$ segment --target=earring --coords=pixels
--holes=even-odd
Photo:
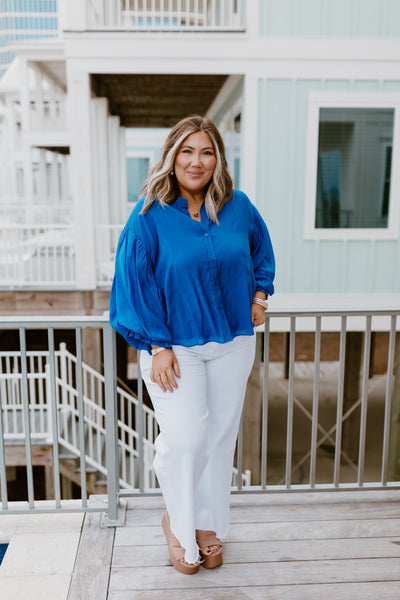
[[[174,171],[172,170],[171,169],[170,175],[173,176],[174,175]]]

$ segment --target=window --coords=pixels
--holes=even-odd
[[[128,202],[133,203],[137,202],[139,200],[142,187],[148,173],[150,165],[150,157],[131,157],[127,156],[127,180]]]
[[[234,187],[238,189],[240,188],[241,149],[241,102],[239,102],[229,111],[220,124],[219,128],[224,142],[226,157],[230,173],[234,180]]]
[[[387,238],[397,236],[395,214],[397,210],[395,171],[392,167],[394,160],[394,138],[397,127],[399,98],[393,98],[392,102],[385,102],[385,94],[362,96],[357,100],[357,95],[353,95],[352,102],[337,98],[338,106],[329,105],[322,95],[312,98],[309,123],[309,138],[307,172],[305,238]]]

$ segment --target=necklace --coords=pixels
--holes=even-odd
[[[200,213],[193,213],[193,215],[191,215],[195,218],[199,218],[200,217]]]

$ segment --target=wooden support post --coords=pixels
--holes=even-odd
[[[391,419],[388,464],[388,481],[400,481],[400,332],[397,332],[396,337],[395,359],[394,370],[394,381],[392,397]]]
[[[289,360],[290,340],[290,336],[289,332],[286,332],[283,334],[284,336],[284,377],[285,379],[289,379]]]
[[[346,339],[346,354],[345,363],[344,386],[343,414],[345,414],[361,396],[361,381],[362,359],[363,342],[364,334],[361,332],[352,332],[347,332]],[[360,407],[357,407],[343,423],[342,436],[342,449],[354,463],[358,462],[359,447],[360,419]]]
[[[127,373],[128,357],[128,344],[122,336],[117,334],[116,339],[117,364],[117,377],[121,380],[128,385]]]
[[[262,389],[261,374],[262,364],[261,359],[262,337],[263,333],[257,333],[256,351],[254,364],[248,381],[243,412],[243,466],[244,470],[251,469],[251,481],[252,485],[260,485],[261,479],[261,438],[262,416]]]
[[[55,496],[54,474],[53,465],[46,464],[45,466],[44,464],[45,474],[45,490],[46,500],[54,500]]]

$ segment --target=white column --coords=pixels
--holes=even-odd
[[[0,193],[10,197],[9,200],[16,198],[16,163],[15,159],[16,143],[16,122],[14,106],[14,98],[9,95],[5,99],[4,107],[5,109],[5,134],[3,140],[3,144],[0,143]]]
[[[37,199],[39,204],[47,203],[48,196],[47,175],[47,164],[46,155],[47,153],[45,149],[41,148],[39,150],[39,179],[38,194]]]
[[[61,201],[64,205],[64,203],[69,203],[71,199],[70,187],[69,170],[69,162],[70,158],[69,155],[61,155],[61,171],[60,175],[61,179]]]
[[[120,119],[118,116],[109,116],[109,167],[110,173],[109,177],[110,183],[110,197],[112,201],[110,204],[110,223],[115,224],[119,224],[121,221],[121,207],[122,203],[120,183],[120,141],[119,137]]]
[[[108,102],[107,98],[94,98],[93,101],[93,136],[95,137],[93,147],[93,156],[95,168],[94,188],[96,193],[95,216],[95,220],[96,224],[109,224],[109,208],[110,204],[109,191],[110,187],[109,178],[109,148],[110,142],[108,134]]]
[[[259,33],[260,23],[260,0],[247,0],[245,4],[246,16],[246,31],[249,36],[253,37],[257,37]]]
[[[257,153],[258,131],[257,121],[258,111],[258,79],[256,73],[250,72],[245,74],[244,85],[243,116],[242,135],[243,135],[240,177],[241,185],[241,189],[249,196],[253,203],[257,204],[256,193]]]
[[[67,68],[68,110],[68,124],[71,135],[71,152],[70,161],[72,186],[71,191],[73,200],[75,221],[76,281],[76,289],[96,289],[96,274],[94,228],[94,193],[92,163],[92,105],[89,72],[71,71]]]
[[[87,29],[87,20],[88,4],[87,0],[62,0],[63,3],[62,8],[62,26],[64,30],[83,31]]]
[[[22,140],[24,173],[24,196],[26,208],[26,218],[28,223],[32,221],[33,189],[33,177],[32,154],[32,149],[29,143],[26,139],[26,135],[30,129],[30,102],[29,79],[29,66],[28,61],[24,58],[20,56],[20,91],[21,113]]]
[[[121,127],[119,131],[120,145],[120,178],[121,200],[121,205],[120,224],[126,223],[127,215],[127,200],[128,196],[127,183],[127,175],[126,152],[126,144],[125,127]]]
[[[94,187],[96,200],[95,207],[95,244],[96,262],[101,268],[101,264],[107,261],[110,254],[110,233],[108,227],[110,220],[110,203],[111,205],[109,170],[109,148],[110,146],[108,117],[108,102],[107,98],[95,98],[92,100],[93,106],[93,153],[94,175]]]
[[[58,206],[60,201],[60,186],[59,163],[59,154],[56,152],[51,152],[51,186],[48,194],[50,202],[56,206]]]

